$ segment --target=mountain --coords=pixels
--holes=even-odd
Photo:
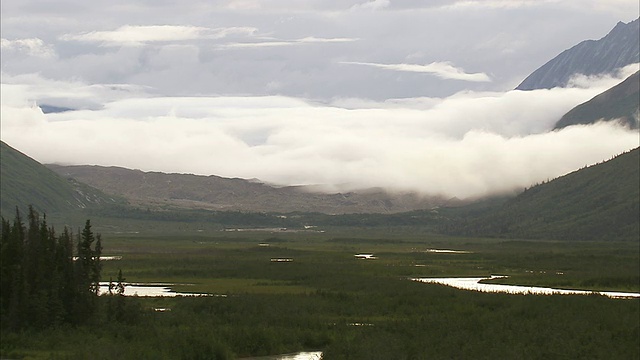
[[[529,75],[516,89],[523,90],[546,89],[565,86],[570,78],[575,74],[593,75],[611,72],[618,68],[631,64],[640,62],[640,19],[627,23],[619,22],[606,36],[598,40],[586,40],[563,52]]]
[[[187,174],[170,174],[127,169],[118,167],[46,165],[52,170],[65,177],[71,177],[81,182],[86,183],[107,193],[124,197],[133,205],[154,209],[163,208],[222,210],[268,212],[319,212],[327,214],[360,213],[394,213],[420,209],[430,209],[434,207],[453,203],[442,198],[424,197],[413,193],[391,194],[379,189],[372,189],[361,192],[327,194],[315,191],[310,187],[287,187],[277,188],[263,183],[236,178],[232,179],[215,176],[202,176]]]
[[[0,212],[5,218],[12,219],[15,215],[15,207],[18,206],[24,215],[28,205],[32,205],[40,213],[51,213],[84,208],[110,203],[118,203],[119,199],[105,195],[100,191],[71,179],[65,179],[33,159],[11,147],[4,142],[0,143]]]
[[[575,107],[562,117],[556,124],[555,129],[563,128],[567,126],[579,124],[589,124],[594,123],[600,120],[609,120],[620,119],[621,122],[631,128],[637,129],[640,115],[640,72],[636,72],[619,84],[588,101]]]
[[[445,231],[452,233],[479,236],[573,240],[621,240],[640,241],[640,147],[620,155],[606,162],[578,170],[557,179],[529,188],[516,197],[476,215],[468,216],[474,212],[464,209],[448,209],[449,214],[457,214],[458,218]]]

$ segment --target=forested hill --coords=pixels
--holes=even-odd
[[[460,216],[446,231],[458,234],[518,238],[531,238],[569,240],[616,240],[640,241],[640,149],[636,148],[609,161],[579,170],[549,182],[538,185],[528,189],[515,198],[496,208],[479,215],[464,218]],[[457,209],[459,214],[465,210]]]
[[[619,84],[588,101],[575,107],[561,118],[556,125],[554,129],[558,129],[577,124],[589,124],[594,123],[600,120],[610,120],[619,119],[624,124],[634,129],[638,129],[638,118],[640,115],[640,72],[637,72]]]
[[[11,147],[4,142],[1,142],[0,155],[0,214],[7,219],[12,219],[15,215],[15,207],[20,206],[21,211],[24,215],[27,210],[25,206],[30,204],[40,213],[51,213],[88,207],[108,203],[116,203],[118,199],[106,195],[100,191],[89,186],[70,179],[63,178],[31,158]]]
[[[640,20],[637,19],[627,24],[620,22],[604,37],[598,40],[586,40],[563,52],[529,75],[516,89],[521,90],[532,90],[565,86],[570,78],[576,74],[592,75],[611,72],[627,65],[640,62]]]

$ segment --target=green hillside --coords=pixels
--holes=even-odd
[[[38,212],[49,214],[64,211],[84,208],[106,203],[114,203],[118,201],[89,186],[70,179],[63,178],[31,158],[11,147],[4,142],[1,142],[0,155],[0,214],[6,218],[12,219],[15,213],[15,207],[19,206],[23,214],[30,203]]]
[[[563,240],[623,240],[640,241],[640,149],[636,148],[609,161],[579,170],[549,182],[529,188],[515,198],[482,214],[469,217],[462,216],[464,209],[448,209],[449,216],[454,217],[454,221],[446,227],[445,232],[481,236],[558,239]]]
[[[640,104],[640,72],[636,72],[621,83],[586,102],[575,107],[561,118],[556,125],[555,129],[563,128],[567,126],[579,124],[589,124],[594,123],[602,119],[607,120],[619,119],[625,124],[631,128],[638,128],[638,120]]]

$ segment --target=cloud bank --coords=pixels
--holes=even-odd
[[[575,77],[570,88],[529,92],[509,91],[543,63],[583,40],[601,38],[619,22],[638,18],[638,0],[535,1],[531,0],[433,0],[263,0],[102,2],[22,0],[2,1],[2,40],[1,139],[42,162],[113,165],[150,170],[258,178],[280,184],[322,184],[337,191],[375,186],[396,190],[464,197],[513,191],[605,159],[638,145],[638,134],[607,123],[547,133],[567,110],[616,84],[622,77]],[[77,109],[66,113],[42,114],[37,104]]]
[[[594,87],[529,91],[487,92],[465,92],[444,98],[398,99],[358,106],[357,99],[346,99],[330,104],[320,104],[297,98],[278,96],[256,97],[159,97],[147,95],[144,88],[87,85],[80,83],[64,83],[33,76],[7,79],[1,90],[12,95],[2,97],[2,140],[44,163],[116,165],[144,170],[253,178],[284,185],[301,184],[319,184],[334,192],[373,187],[383,187],[391,191],[412,191],[464,198],[517,191],[532,184],[556,177],[638,146],[638,133],[609,123],[586,126],[572,126],[559,131],[547,132],[563,114],[577,104],[587,100],[621,80],[600,78]],[[34,103],[47,101],[54,106],[59,99],[66,99],[65,106],[101,103],[103,107],[44,115]]]
[[[251,35],[258,30],[250,27],[239,27],[219,28],[213,29],[204,27],[190,26],[163,25],[137,26],[125,25],[111,31],[95,31],[79,34],[66,34],[60,37],[61,40],[68,41],[97,42],[107,46],[139,45],[151,42],[163,42],[180,41],[202,39],[219,39],[234,34],[238,34]]]
[[[231,49],[254,48],[275,47],[299,45],[318,43],[341,43],[357,41],[359,39],[351,38],[328,38],[306,37],[301,39],[291,40],[272,40],[256,42],[240,42],[224,44],[218,46],[217,49]]]
[[[2,71],[12,75],[37,73],[47,78],[66,81],[77,79],[92,84],[125,83],[154,88],[158,95],[281,95],[330,101],[336,98],[357,98],[381,101],[394,98],[445,97],[464,90],[483,91],[503,91],[517,86],[527,75],[559,53],[583,40],[601,38],[619,22],[637,18],[639,9],[635,0],[533,1],[381,0],[242,0],[171,2],[100,2],[89,5],[79,0],[56,3],[39,0],[7,0],[2,2]],[[350,61],[358,61],[369,65],[344,65]]]
[[[32,38],[11,40],[3,38],[0,41],[0,49],[4,52],[16,52],[25,54],[31,56],[48,59],[56,57],[55,49],[50,44],[46,44],[42,39],[36,38]]]
[[[354,65],[360,65],[395,71],[425,73],[432,74],[441,78],[477,82],[487,82],[491,81],[490,77],[484,73],[467,73],[462,69],[454,66],[449,62],[434,62],[425,65],[411,64],[383,64],[363,62],[341,62],[341,64]]]

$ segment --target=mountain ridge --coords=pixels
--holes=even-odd
[[[618,22],[614,28],[605,36],[598,40],[586,40],[562,52],[529,75],[515,90],[524,90],[547,89],[566,86],[571,77],[576,74],[591,75],[609,73],[627,65],[640,62],[640,18],[628,23]]]
[[[163,208],[168,207],[190,209],[272,212],[319,212],[329,214],[356,213],[368,212],[373,213],[396,213],[458,203],[459,200],[436,197],[424,197],[414,193],[402,193],[392,194],[380,189],[369,189],[357,192],[339,193],[328,194],[314,191],[314,187],[294,186],[276,187],[253,180],[225,178],[213,175],[207,176],[188,174],[171,174],[156,172],[146,172],[118,167],[88,166],[83,165],[67,166],[48,164],[48,168],[65,177],[71,177],[111,194],[124,197],[133,205],[154,208]]]

